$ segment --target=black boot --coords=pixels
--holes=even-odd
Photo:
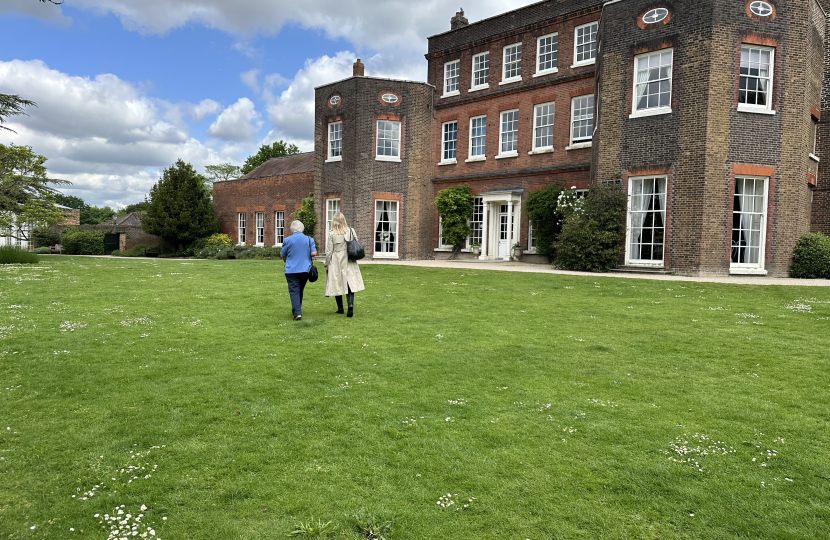
[[[337,309],[336,314],[342,314],[344,313],[342,296],[335,296],[336,303],[337,305]]]
[[[347,317],[353,317],[354,295],[354,293],[350,292],[347,295],[347,300],[348,306]]]

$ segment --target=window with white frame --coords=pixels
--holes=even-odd
[[[518,141],[518,128],[519,110],[514,110],[501,112],[500,133],[500,156],[513,155],[517,155],[518,149],[517,143]]]
[[[470,229],[470,234],[468,238],[468,247],[470,247],[474,244],[482,244],[483,240],[484,208],[483,197],[474,197],[473,212],[468,222]]]
[[[503,66],[502,83],[519,81],[521,78],[522,47],[522,43],[511,45],[503,48]]]
[[[537,39],[537,66],[536,75],[556,72],[558,67],[558,33],[542,36]]]
[[[457,121],[442,123],[442,157],[441,161],[452,163],[456,161],[457,151],[457,145],[458,123]]]
[[[673,49],[666,49],[659,51],[635,56],[634,106],[633,115],[644,112],[655,113],[671,112]]]
[[[485,158],[486,130],[486,116],[475,117],[470,119],[470,158]]]
[[[283,244],[284,240],[284,211],[275,211],[274,215],[275,225],[275,245],[279,245]]]
[[[453,246],[444,238],[443,233],[443,220],[439,215],[439,248],[444,249],[452,248]]]
[[[629,182],[630,195],[629,210],[629,245],[628,258],[630,263],[653,264],[662,264],[664,259],[665,214],[666,204],[666,189],[667,181],[666,177],[649,177],[645,178],[632,178]]]
[[[588,189],[579,189],[575,190],[576,199],[583,199],[588,197],[589,191]]]
[[[340,212],[341,204],[341,200],[338,198],[333,198],[329,199],[326,199],[326,232],[327,238],[330,233],[331,229],[331,223],[335,214]]]
[[[329,123],[328,134],[328,160],[333,161],[342,160],[342,122],[338,121]]]
[[[264,212],[256,212],[255,216],[256,224],[256,245],[260,246],[264,246]]]
[[[553,135],[554,121],[555,102],[534,105],[534,127],[533,150],[544,150],[553,149]]]
[[[390,200],[375,200],[375,221],[374,250],[375,256],[396,256],[398,252],[398,201]]]
[[[528,244],[527,251],[536,253],[538,246],[538,240],[535,236],[533,232],[533,223],[529,219],[528,230]]]
[[[245,244],[246,240],[246,214],[243,212],[238,212],[238,244]]]
[[[576,97],[572,99],[571,124],[571,145],[589,143],[592,141],[593,133],[593,119],[594,99],[593,95]]]
[[[473,56],[472,63],[472,86],[471,90],[474,90],[488,87],[489,83],[489,52],[484,52]]]
[[[767,186],[768,178],[762,177],[737,177],[735,186],[731,251],[731,267],[737,267],[764,268],[764,243],[766,228],[767,200]]]
[[[459,93],[460,64],[460,60],[449,62],[444,64],[444,96],[455,95]]]
[[[383,160],[400,161],[400,138],[401,124],[399,121],[377,120],[377,154],[376,159]]]
[[[739,110],[757,110],[766,111],[771,110],[772,74],[774,52],[772,48],[746,44],[741,46],[741,58],[739,88]]]
[[[576,27],[575,31],[574,52],[574,66],[587,65],[595,62],[596,52],[596,39],[598,28],[598,22],[594,22]]]

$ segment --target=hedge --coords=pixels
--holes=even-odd
[[[794,250],[792,264],[790,270],[790,276],[794,278],[804,278],[808,279],[825,278],[830,279],[830,238],[821,233],[811,233],[805,235],[800,238]]]
[[[61,242],[65,253],[71,255],[104,255],[104,233],[96,231],[81,231],[73,227],[66,228],[61,237]]]

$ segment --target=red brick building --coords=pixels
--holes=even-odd
[[[280,246],[285,236],[290,236],[289,226],[294,212],[300,208],[301,201],[314,192],[314,153],[306,153],[271,159],[242,178],[214,183],[214,205],[220,220],[220,230],[241,245]]]

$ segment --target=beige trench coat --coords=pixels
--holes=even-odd
[[[349,261],[347,254],[346,239],[352,240],[352,230],[347,236],[329,233],[327,239],[326,267],[325,297],[346,295],[348,291],[347,286],[353,293],[361,291],[365,288],[357,261]]]

